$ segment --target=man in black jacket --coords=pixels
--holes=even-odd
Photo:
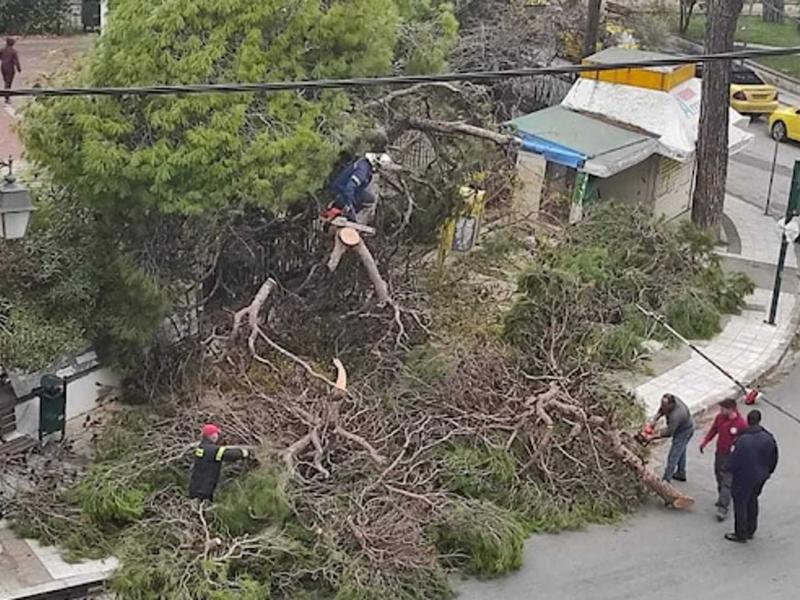
[[[732,490],[735,518],[735,533],[725,534],[725,539],[736,542],[745,542],[753,537],[756,530],[759,510],[758,499],[765,483],[773,473],[778,463],[778,447],[773,435],[761,426],[761,412],[753,409],[747,416],[748,428],[741,432],[736,440],[729,464],[729,468],[733,475]]]
[[[202,440],[194,452],[194,459],[190,481],[189,490],[190,498],[213,502],[213,495],[219,480],[222,463],[240,460],[248,458],[250,452],[245,448],[229,447],[217,445],[221,429],[216,425],[212,424],[205,424],[202,429]]]

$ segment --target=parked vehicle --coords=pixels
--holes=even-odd
[[[757,116],[770,114],[779,107],[779,94],[777,88],[765,82],[755,71],[741,65],[733,65],[731,75],[730,98],[731,107],[743,115]],[[702,79],[702,65],[698,65],[697,76]]]
[[[769,127],[773,137],[780,141],[784,141],[788,139],[800,141],[800,107],[786,106],[782,106],[772,113],[769,119]]]

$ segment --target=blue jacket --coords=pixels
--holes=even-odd
[[[732,493],[744,492],[761,485],[773,474],[778,462],[778,449],[777,444],[772,434],[759,425],[750,427],[741,432],[735,442],[734,449],[729,462],[729,468],[733,475]]]
[[[359,193],[369,185],[373,177],[373,168],[369,161],[365,158],[361,158],[340,171],[331,183],[330,188],[336,195],[344,199],[347,204],[353,205]]]

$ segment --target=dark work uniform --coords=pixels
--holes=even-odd
[[[220,477],[222,463],[240,460],[245,458],[245,451],[239,448],[220,446],[204,439],[194,451],[194,459],[189,488],[189,498],[213,501],[213,496]]]
[[[778,462],[778,448],[774,436],[758,424],[745,429],[737,438],[729,463],[729,468],[733,476],[732,489],[735,518],[735,534],[742,539],[752,538],[757,528],[759,507],[758,498],[766,481],[773,474]]]
[[[352,221],[356,221],[356,215],[364,208],[374,203],[376,199],[370,188],[374,172],[372,164],[365,158],[361,158],[340,171],[331,184],[330,188],[335,196],[334,206],[342,210],[345,216]]]

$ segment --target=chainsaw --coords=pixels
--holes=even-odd
[[[640,432],[638,432],[635,436],[636,441],[642,444],[647,444],[652,441],[656,434],[655,428],[651,423],[647,423]]]
[[[320,220],[325,224],[340,228],[350,228],[369,235],[374,235],[376,232],[375,228],[349,220],[346,218],[341,210],[335,207],[331,207],[321,213],[320,214]]]

